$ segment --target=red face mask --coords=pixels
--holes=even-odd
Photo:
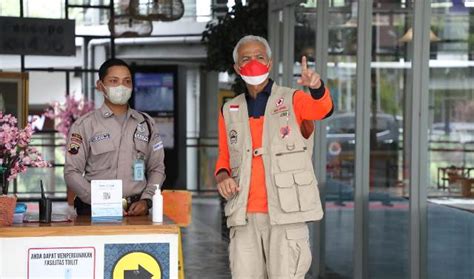
[[[269,74],[269,67],[254,59],[249,62],[240,68],[240,74],[242,78],[247,84],[254,85],[258,85],[264,82],[267,78]]]

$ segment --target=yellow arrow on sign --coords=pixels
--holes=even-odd
[[[114,267],[113,272],[113,278],[116,279],[141,278],[146,278],[161,279],[162,275],[161,268],[158,261],[152,256],[144,252],[131,252],[122,256]]]

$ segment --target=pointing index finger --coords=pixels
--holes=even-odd
[[[302,72],[305,72],[307,69],[307,61],[306,56],[302,56],[301,64],[301,68]]]

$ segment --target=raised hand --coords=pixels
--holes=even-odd
[[[308,87],[312,89],[316,89],[320,87],[321,85],[320,75],[314,71],[310,69],[308,69],[306,56],[303,56],[301,62],[301,77],[296,81],[299,85]]]

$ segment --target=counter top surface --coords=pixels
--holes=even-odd
[[[153,223],[150,216],[142,216],[124,217],[121,222],[100,222],[102,223],[91,222],[90,216],[79,216],[69,222],[55,222],[47,224],[39,223],[29,223],[15,224],[9,227],[0,227],[0,237],[27,237],[50,236],[74,236],[81,235],[85,236],[92,235],[109,235],[132,234],[154,234],[158,233],[165,234],[177,234],[180,228],[166,217],[163,223]]]

